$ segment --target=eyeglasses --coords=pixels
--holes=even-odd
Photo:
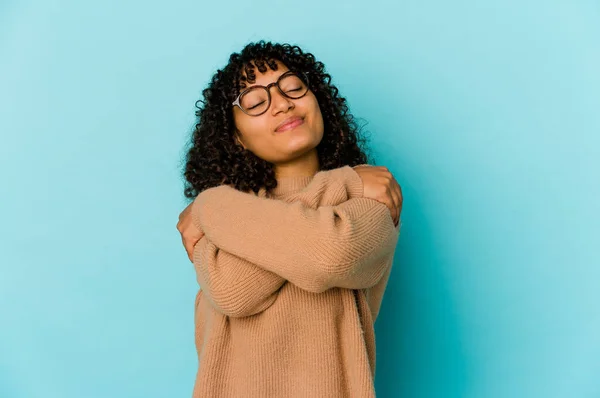
[[[302,78],[293,71],[288,71],[281,75],[276,82],[271,83],[265,87],[259,85],[253,86],[241,92],[232,104],[233,106],[237,106],[245,113],[251,116],[258,116],[266,112],[269,108],[271,102],[270,87],[275,85],[283,96],[292,99],[298,99],[304,96],[308,91],[307,78],[306,74],[302,73]]]

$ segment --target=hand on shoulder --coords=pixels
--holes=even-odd
[[[403,197],[401,187],[387,167],[383,166],[375,166],[363,164],[353,167],[354,171],[361,177],[364,189],[364,197],[372,199],[384,204],[389,208],[395,226],[397,226],[399,221],[403,202]]]

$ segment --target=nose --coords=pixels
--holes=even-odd
[[[271,92],[271,109],[273,114],[277,114],[277,113],[282,111],[284,112],[295,106],[291,99],[286,97],[281,93],[277,87],[273,87],[273,89]]]

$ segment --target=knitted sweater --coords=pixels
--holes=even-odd
[[[310,177],[286,177],[278,179],[278,186],[268,195],[263,187],[257,194],[242,192],[226,185],[210,188],[200,193],[192,206],[192,220],[206,234],[195,246],[193,260],[200,289],[195,299],[195,341],[198,357],[198,368],[193,393],[194,398],[245,397],[249,398],[308,397],[374,397],[375,351],[374,325],[390,273],[400,227],[395,227],[387,205],[363,196],[362,180],[349,165],[333,170],[321,171]]]

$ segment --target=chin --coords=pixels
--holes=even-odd
[[[290,139],[287,143],[286,148],[289,151],[297,152],[300,151],[308,151],[314,149],[320,142],[322,137],[319,137],[314,134],[302,134],[304,135],[299,135]]]

